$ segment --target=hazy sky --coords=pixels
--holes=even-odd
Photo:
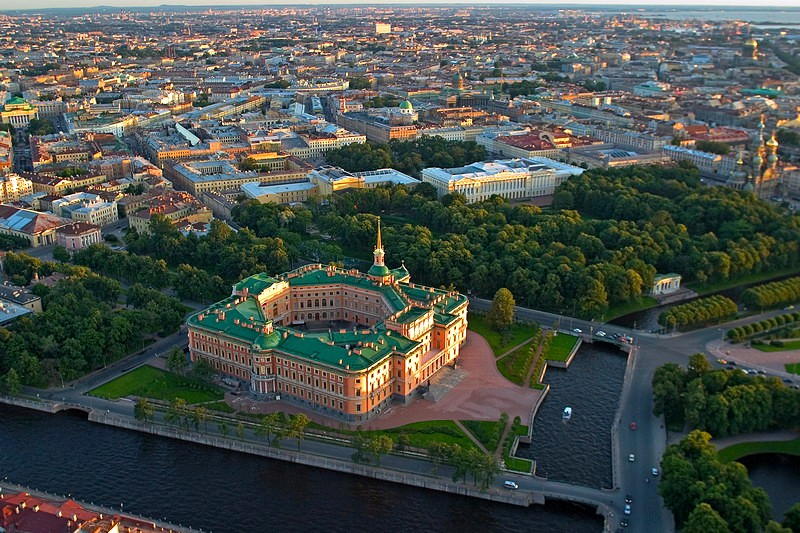
[[[227,4],[242,5],[309,4],[335,4],[339,3],[354,4],[393,4],[427,4],[426,0],[397,0],[390,2],[375,2],[371,0],[280,0],[269,2],[262,0],[0,0],[0,10],[13,9],[32,9],[58,7],[89,7],[101,5],[121,7],[171,5],[198,5],[223,7]],[[532,2],[523,0],[432,0],[437,3],[460,4],[507,4],[511,3],[540,4],[570,4],[633,5],[637,6],[654,5],[690,5],[694,6],[721,5],[732,7],[750,7],[755,8],[771,6],[797,6],[797,0],[645,0],[631,1],[585,0],[581,2],[554,0],[533,0]]]

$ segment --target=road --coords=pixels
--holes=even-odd
[[[685,365],[690,354],[704,353],[716,363],[715,359],[722,356],[720,349],[725,331],[731,328],[781,314],[786,311],[777,310],[727,323],[723,327],[711,327],[690,332],[661,335],[598,322],[577,319],[516,306],[516,319],[535,321],[546,327],[552,327],[557,323],[561,329],[581,329],[584,335],[592,336],[600,329],[609,335],[617,333],[632,336],[635,347],[626,377],[618,412],[619,424],[612,436],[617,442],[616,455],[613,459],[617,480],[617,490],[611,495],[615,516],[621,516],[626,494],[633,498],[627,532],[675,531],[672,513],[665,508],[657,490],[659,476],[651,475],[651,468],[659,467],[666,445],[667,436],[663,418],[652,415],[652,378],[657,367],[670,362]],[[470,307],[479,310],[489,310],[491,300],[470,298]],[[770,374],[785,378],[796,379],[788,374],[771,370]],[[630,422],[636,422],[636,430],[630,429]],[[629,461],[629,454],[634,454],[634,462]],[[754,365],[747,364],[749,368],[759,369]]]

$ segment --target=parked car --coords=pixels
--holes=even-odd
[[[513,481],[508,480],[504,481],[504,488],[512,490],[515,490],[519,488],[518,484]]]
[[[578,334],[582,334],[582,330],[578,328],[574,328],[573,331],[573,332]]]
[[[601,337],[605,337],[608,335],[603,331],[597,331],[597,336]]]

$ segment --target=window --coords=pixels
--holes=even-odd
[[[361,405],[362,404],[358,403],[356,405],[356,410],[357,412],[361,412],[362,408],[361,409]]]

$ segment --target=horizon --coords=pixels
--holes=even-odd
[[[127,8],[192,7],[204,7],[224,9],[234,9],[242,7],[259,7],[304,6],[313,7],[335,5],[345,6],[358,5],[377,7],[408,6],[426,6],[418,0],[399,0],[394,2],[378,3],[367,0],[350,0],[326,2],[310,2],[306,0],[282,0],[275,2],[265,2],[261,0],[238,0],[230,5],[225,5],[219,0],[71,0],[67,2],[60,0],[7,0],[6,4],[0,11],[33,11],[43,9],[95,9],[112,8],[123,9]],[[523,5],[531,7],[540,6],[586,7],[625,8],[659,8],[672,7],[701,9],[706,7],[717,8],[757,10],[775,8],[800,9],[796,2],[785,0],[765,0],[757,5],[751,0],[706,0],[700,3],[689,0],[643,0],[628,2],[615,2],[609,3],[602,0],[586,0],[579,2],[563,2],[559,0],[541,0],[531,3],[521,0],[485,0],[481,1],[461,0],[437,0],[433,5],[440,6],[445,5],[482,6]]]

